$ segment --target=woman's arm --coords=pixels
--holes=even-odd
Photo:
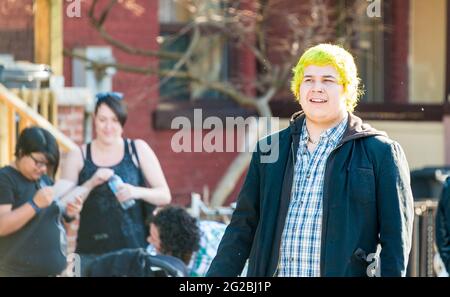
[[[9,235],[19,230],[34,217],[36,213],[32,207],[28,202],[12,211],[12,204],[0,205],[0,237]]]
[[[62,161],[61,168],[61,179],[63,179],[78,183],[78,177],[81,170],[83,166],[84,161],[80,149],[76,149],[71,151],[65,155]],[[106,168],[101,168],[97,170],[93,176],[79,187],[75,188],[77,192],[77,197],[80,197],[84,201],[92,190],[97,186],[105,182],[114,174],[113,170]],[[83,191],[79,190],[83,188]],[[70,195],[71,193],[66,194]]]
[[[62,155],[61,169],[61,173],[60,178],[74,182],[76,185],[78,182],[78,176],[82,168],[83,164],[83,158],[81,152],[81,150],[77,148],[69,152]]]
[[[141,167],[144,177],[150,186],[151,188],[133,186],[128,184],[121,187],[117,195],[119,201],[124,201],[130,199],[140,199],[158,206],[167,205],[171,200],[171,194],[158,159],[153,151],[145,141],[139,139],[135,140],[136,148],[139,158]]]
[[[25,204],[13,210],[12,209],[12,204],[0,205],[0,237],[9,235],[19,230],[29,222],[37,213],[29,203],[25,203]],[[49,206],[53,200],[53,189],[50,187],[46,187],[41,189],[37,192],[33,198],[34,203],[40,208],[45,208]]]

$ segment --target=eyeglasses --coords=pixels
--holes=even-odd
[[[30,154],[28,156],[34,161],[35,165],[39,168],[41,168],[45,166],[46,167],[48,166],[48,162],[38,160]]]
[[[97,102],[104,100],[110,97],[120,101],[121,100],[122,100],[124,96],[123,93],[117,92],[101,92],[96,94],[96,98]]]

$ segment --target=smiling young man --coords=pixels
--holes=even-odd
[[[367,276],[371,274],[373,255],[380,246],[378,269],[381,276],[405,276],[411,244],[413,213],[413,201],[406,158],[400,145],[352,114],[360,94],[357,70],[352,55],[341,47],[329,44],[320,44],[309,49],[303,54],[294,70],[291,87],[303,110],[292,117],[290,127],[279,132],[277,137],[271,137],[271,148],[279,150],[279,159],[272,163],[261,163],[260,143],[253,156],[245,182],[238,198],[235,212],[219,246],[217,254],[210,267],[207,276],[238,276],[248,258],[248,276],[303,276],[307,277],[324,276]]]

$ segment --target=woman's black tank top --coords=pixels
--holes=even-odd
[[[132,207],[124,210],[106,182],[94,188],[87,197],[80,215],[80,222],[77,240],[76,252],[83,254],[100,254],[125,248],[143,248],[147,246],[146,238],[148,234],[148,227],[146,224],[146,216],[150,214],[154,206],[141,200],[135,200],[136,202]],[[144,178],[140,169],[133,161],[133,155],[135,156],[138,163],[139,161],[133,141],[128,141],[124,138],[124,157],[120,162],[114,166],[109,167],[126,183],[137,186],[145,186]],[[91,142],[86,146],[86,156],[83,167],[79,174],[79,179],[78,184],[81,185],[92,177],[99,167],[92,161],[91,150]]]

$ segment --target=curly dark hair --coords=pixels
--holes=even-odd
[[[179,258],[186,264],[188,264],[193,253],[199,249],[200,235],[200,230],[197,224],[197,220],[190,215],[184,208],[177,206],[166,206],[157,212],[157,214],[153,217],[151,222],[158,228],[161,245],[161,253]]]

